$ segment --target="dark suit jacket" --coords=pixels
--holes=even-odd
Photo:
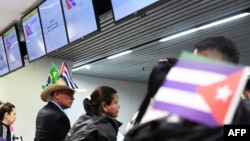
[[[48,102],[48,104],[43,107],[38,113],[36,121],[36,126],[35,141],[60,141],[64,140],[65,137],[70,128],[70,122],[68,118],[63,111],[60,110],[54,103],[50,102]]]

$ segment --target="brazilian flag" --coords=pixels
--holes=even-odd
[[[52,63],[51,66],[50,71],[46,85],[42,85],[42,88],[45,89],[48,85],[53,84],[57,83],[56,82],[59,78],[60,74],[58,69],[54,63]]]

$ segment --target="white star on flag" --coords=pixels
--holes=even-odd
[[[230,97],[232,94],[232,92],[228,85],[224,85],[223,87],[217,87],[219,88],[215,91],[217,91],[216,96],[215,98],[219,100],[223,100],[221,101],[226,102],[229,96]]]

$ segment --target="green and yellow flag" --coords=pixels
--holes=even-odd
[[[54,63],[52,63],[51,66],[49,76],[46,84],[41,86],[43,87],[41,88],[45,89],[49,84],[55,84],[56,82],[59,78],[59,74],[60,74],[58,69]]]

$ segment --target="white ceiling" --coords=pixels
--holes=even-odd
[[[40,3],[45,0],[1,0],[0,9],[0,33],[4,31],[3,30],[12,24],[16,22],[19,22],[21,17],[25,14],[25,12],[31,8],[32,8]]]

